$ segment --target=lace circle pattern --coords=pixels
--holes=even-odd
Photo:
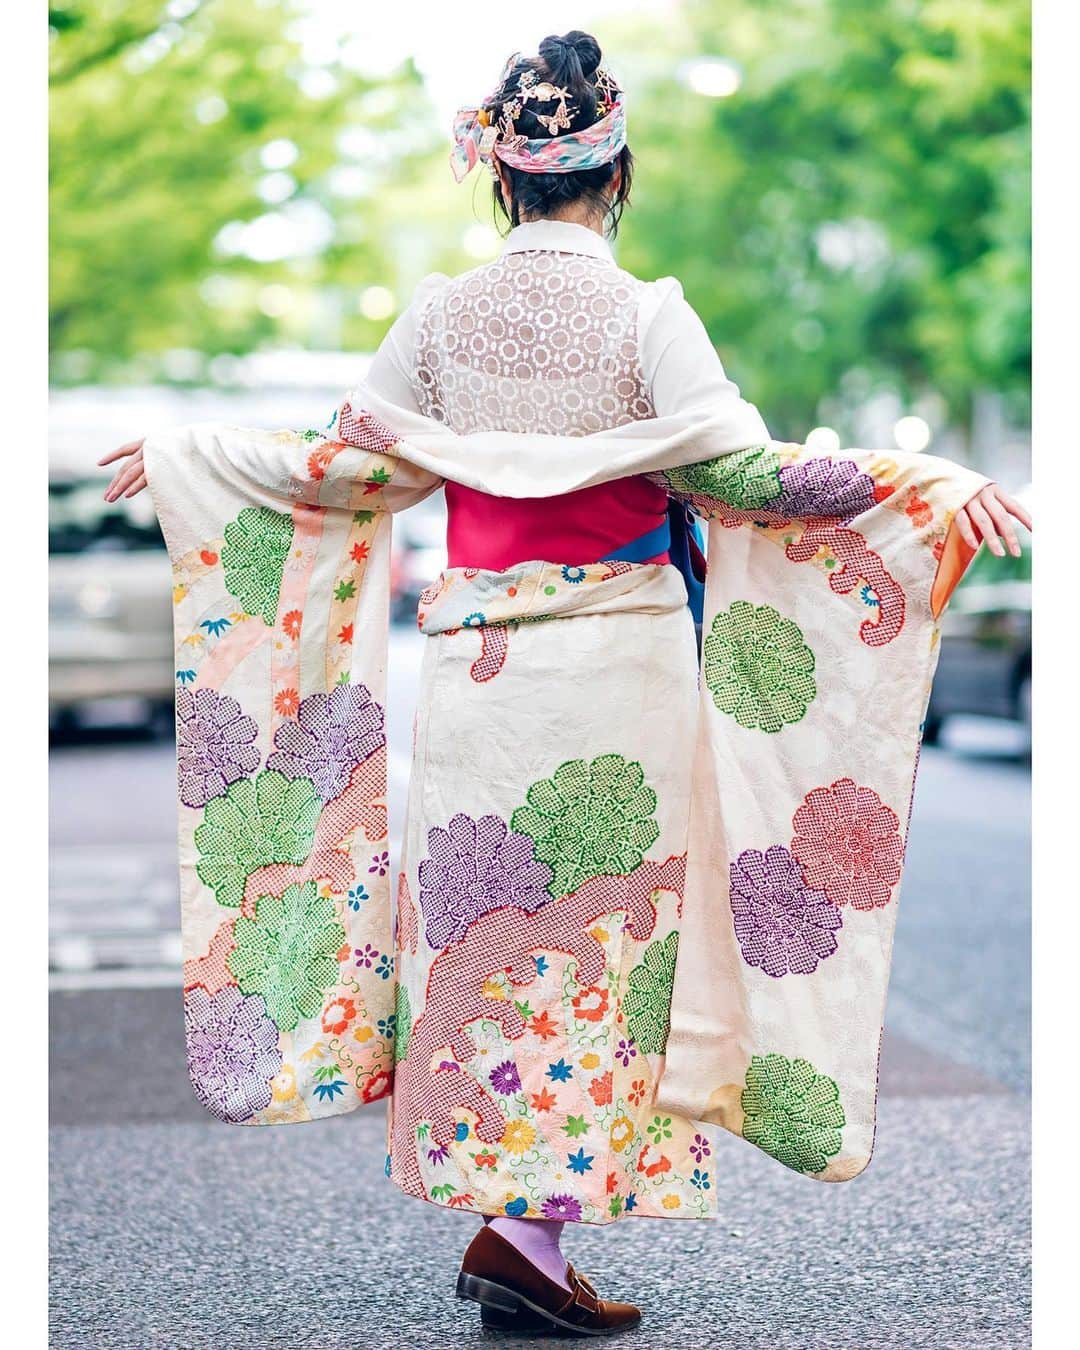
[[[429,301],[420,318],[415,355],[415,387],[422,412],[463,434],[482,431],[584,435],[655,415],[640,364],[637,323],[641,283],[607,260],[546,250],[513,252],[455,278]]]

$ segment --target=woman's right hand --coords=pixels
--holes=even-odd
[[[145,437],[125,444],[99,459],[98,466],[105,466],[119,460],[125,461],[117,470],[113,479],[104,493],[104,499],[108,502],[114,502],[123,496],[129,499],[148,486],[143,457],[143,448]]]

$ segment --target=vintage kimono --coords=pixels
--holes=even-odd
[[[693,1219],[715,1215],[718,1123],[796,1171],[825,1181],[850,1178],[867,1166],[873,1145],[880,1034],[921,727],[937,653],[937,617],[970,555],[950,528],[953,515],[987,480],[935,456],[748,442],[739,415],[651,418],[588,436],[459,434],[361,390],[344,402],[325,431],[267,433],[220,426],[195,426],[146,441],[150,485],[174,567],[178,776],[186,1028],[191,1079],[199,1101],[226,1122],[305,1122],[388,1097],[386,1175],[407,1193],[462,1210],[606,1223],[629,1214]],[[647,473],[709,522],[708,579],[701,666],[680,572],[659,564],[528,561],[503,573],[455,568],[432,580],[418,614],[426,638],[402,859],[387,853],[385,706],[390,518],[450,480],[506,497],[555,495],[631,473]]]

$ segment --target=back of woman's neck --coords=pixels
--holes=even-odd
[[[564,214],[552,215],[530,215],[521,217],[521,223],[535,223],[547,221],[580,225],[602,236],[604,232],[603,225],[605,219],[594,212],[588,213],[580,210],[575,211],[571,207]]]

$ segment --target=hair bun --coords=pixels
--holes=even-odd
[[[540,43],[538,51],[547,68],[553,82],[565,86],[572,92],[578,91],[598,69],[601,59],[601,49],[595,37],[580,30],[573,30],[562,36],[549,35]]]

